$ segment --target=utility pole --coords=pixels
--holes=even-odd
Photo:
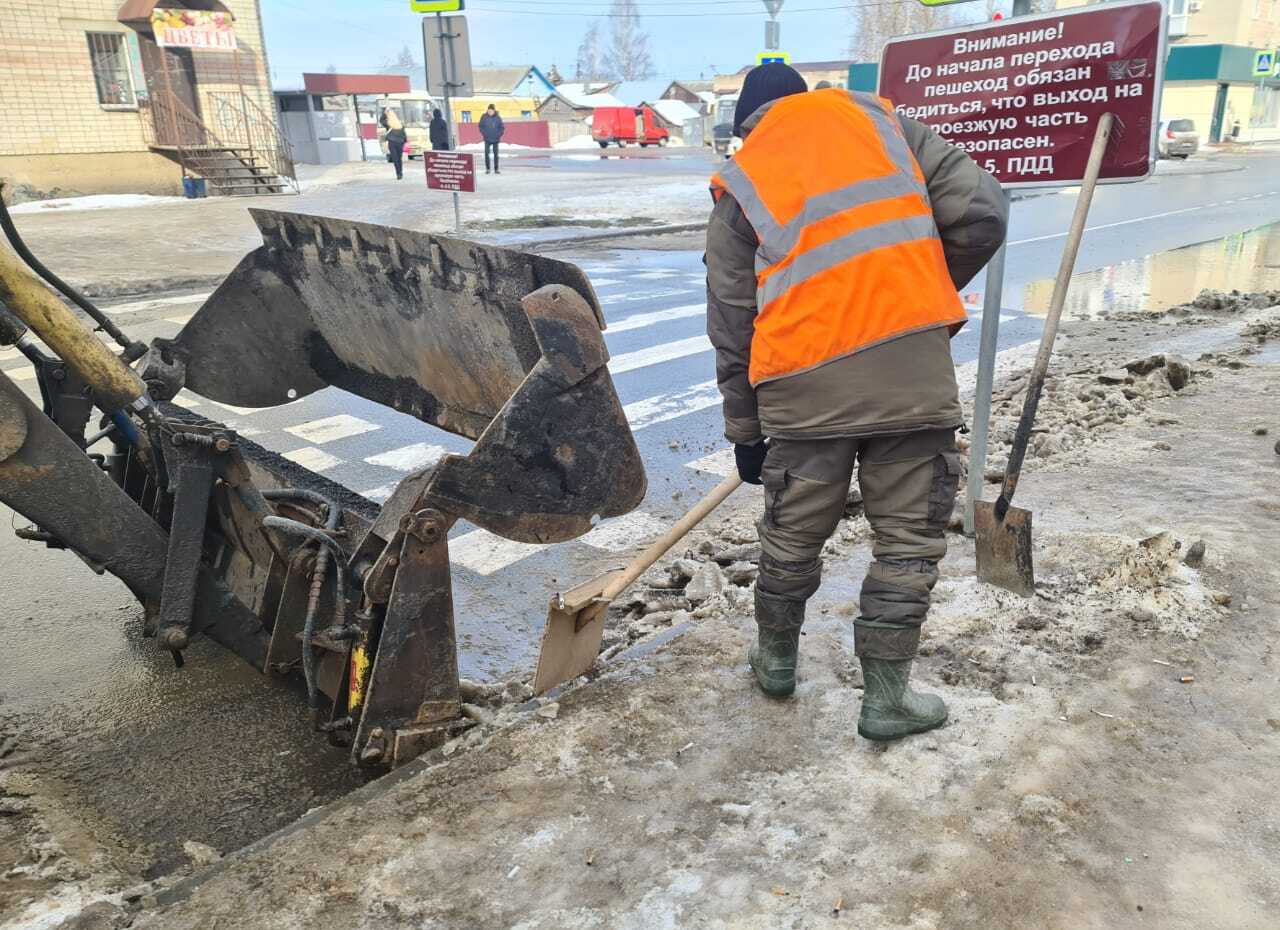
[[[444,113],[450,151],[457,151],[457,140],[455,132],[451,103],[452,89],[457,86],[456,59],[453,46],[454,34],[446,29],[446,20],[442,12],[436,12],[436,32],[439,42],[438,52],[441,64]],[[462,230],[462,225],[459,193],[455,190],[452,195],[455,218],[455,228],[459,234]],[[428,38],[427,28],[424,28],[424,62],[429,61],[428,57],[433,53]],[[430,84],[428,67],[428,86]]]
[[[775,51],[781,49],[780,36],[780,24],[777,18],[779,12],[783,6],[784,0],[762,0],[769,16],[765,24],[765,36],[764,47],[766,51]]]

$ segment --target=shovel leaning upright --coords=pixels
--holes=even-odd
[[[1027,597],[1034,595],[1035,585],[1032,551],[1032,512],[1011,505],[1029,441],[1070,281],[1113,123],[1113,115],[1107,112],[1099,120],[1056,280],[1038,351],[1028,384],[1025,402],[1009,455],[1000,494],[994,502],[975,502],[974,520],[978,579]]]
[[[533,689],[537,695],[588,671],[594,663],[600,649],[609,604],[741,485],[741,480],[735,471],[720,483],[665,533],[625,567],[608,572],[552,598],[542,639]]]

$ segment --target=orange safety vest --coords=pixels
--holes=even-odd
[[[712,179],[712,195],[732,194],[757,234],[757,308],[749,371],[752,386],[803,372],[907,334],[947,325],[958,330],[967,318],[948,271],[921,169],[908,147],[891,103],[873,95],[832,88],[779,98],[751,132],[731,163]]]

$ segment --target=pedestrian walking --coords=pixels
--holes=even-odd
[[[438,151],[446,151],[450,149],[448,127],[442,116],[441,109],[435,108],[429,124],[429,139],[432,149]]]
[[[479,121],[479,127],[484,143],[486,174],[490,173],[490,155],[492,151],[492,173],[500,173],[499,166],[499,143],[505,131],[505,125],[495,106],[491,103]]]
[[[384,108],[380,122],[386,131],[385,136],[388,150],[387,155],[387,160],[394,165],[397,179],[403,179],[403,156],[407,138],[401,122],[396,113],[390,108]]]
[[[743,481],[764,486],[764,515],[758,526],[762,552],[755,592],[757,637],[747,657],[762,690],[776,697],[793,693],[805,603],[820,586],[822,548],[843,515],[855,465],[865,511],[874,535],[871,564],[861,589],[853,640],[866,680],[857,731],[868,739],[891,740],[940,726],[948,716],[942,698],[912,691],[907,683],[946,542],[963,463],[953,435],[963,421],[949,341],[967,319],[957,292],[982,268],[1004,240],[1008,212],[997,181],[964,153],[875,95],[832,88],[808,92],[800,74],[781,63],[757,67],[747,75],[735,113],[734,132],[744,140],[741,150],[712,180],[714,203],[707,234],[708,332],[714,346],[727,438],[734,444],[737,469]]]

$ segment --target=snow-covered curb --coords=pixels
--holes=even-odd
[[[103,194],[76,197],[31,201],[9,207],[10,214],[35,214],[49,211],[74,212],[170,204],[184,202],[188,199],[183,197],[138,194]]]

